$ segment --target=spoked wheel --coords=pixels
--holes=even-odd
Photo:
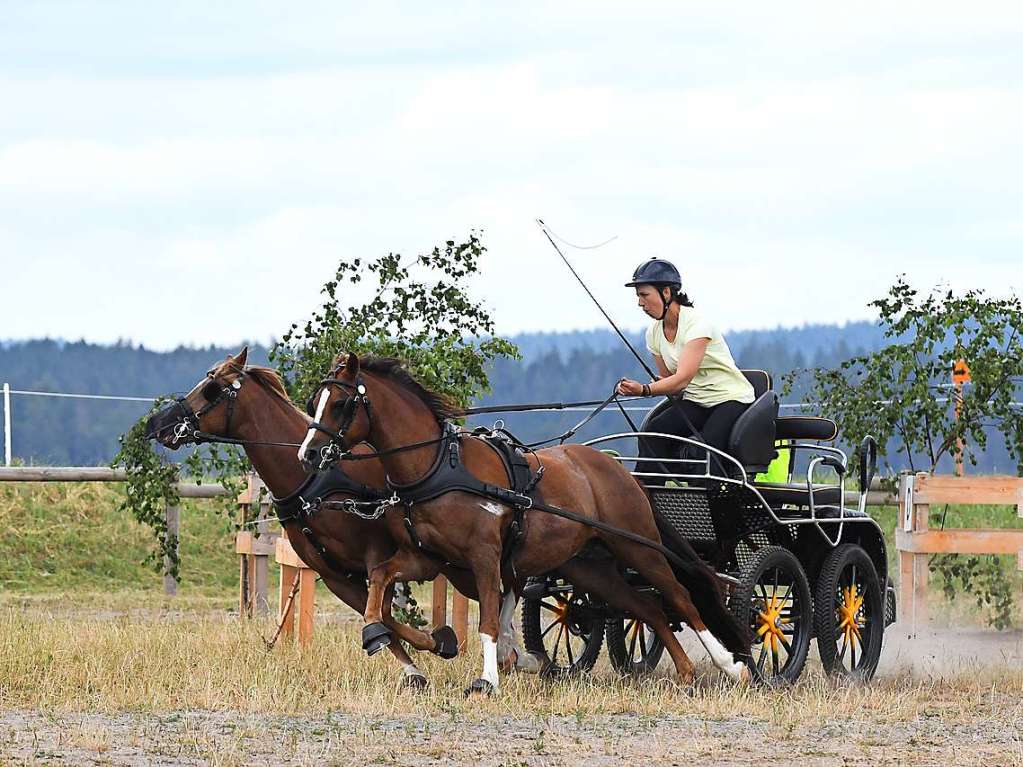
[[[811,597],[806,575],[798,559],[787,548],[768,546],[757,550],[742,569],[737,587],[730,600],[730,608],[740,623],[749,626],[753,633],[753,643],[748,664],[755,679],[766,684],[791,683],[797,679],[805,666],[813,624]]]
[[[882,648],[885,617],[880,581],[873,563],[864,549],[854,544],[844,544],[835,548],[824,562],[816,588],[815,611],[815,623],[819,653],[825,670],[830,674],[854,678],[865,681],[870,679],[876,670]]]
[[[636,618],[608,618],[606,632],[608,654],[613,668],[619,673],[637,675],[652,672],[657,666],[664,651],[664,646],[660,639],[648,625]]]
[[[523,600],[522,617],[523,642],[527,651],[538,656],[544,664],[543,673],[549,675],[564,675],[590,671],[598,659],[603,640],[604,608],[590,601],[588,595],[576,593],[571,585],[559,579],[549,585],[547,595],[540,598],[527,598]]]

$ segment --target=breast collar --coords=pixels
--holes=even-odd
[[[283,521],[299,518],[303,512],[319,506],[329,496],[341,493],[354,496],[361,500],[381,500],[387,497],[387,493],[354,480],[336,464],[327,471],[311,474],[296,490],[282,498],[270,496],[279,520]]]

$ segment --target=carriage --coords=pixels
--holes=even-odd
[[[851,471],[846,453],[831,444],[837,436],[837,425],[827,418],[778,415],[779,403],[768,372],[745,369],[756,398],[732,428],[726,453],[693,439],[649,432],[649,420],[673,403],[665,399],[650,412],[638,430],[601,436],[584,443],[605,450],[627,466],[649,494],[665,546],[678,536],[688,541],[725,583],[729,607],[738,620],[752,629],[754,639],[749,665],[754,678],[766,683],[796,681],[805,666],[811,640],[816,638],[823,669],[831,674],[869,680],[878,665],[885,627],[895,621],[895,602],[882,530],[865,511],[867,490],[876,467],[876,443],[868,436],[858,452],[858,504],[847,508],[846,481]],[[526,649],[542,658],[549,674],[582,672],[593,668],[605,640],[612,667],[627,674],[654,670],[665,647],[636,617],[615,611],[554,575],[531,579],[524,592],[522,627]],[[634,456],[622,455],[620,445],[654,437],[676,441],[678,456],[659,460],[660,471],[652,472]],[[765,481],[769,465],[780,456],[788,459],[780,481]],[[637,589],[654,592],[635,572],[624,573]],[[609,556],[596,545],[580,555],[598,558]],[[682,622],[668,610],[673,629],[681,630]],[[806,467],[797,478],[795,466]]]

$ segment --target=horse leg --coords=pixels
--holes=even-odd
[[[502,598],[500,617],[500,625],[497,650],[499,669],[504,672],[518,671],[526,673],[539,673],[542,669],[541,661],[535,656],[524,649],[517,641],[517,627],[515,619],[517,615],[518,596],[513,589],[509,589]]]
[[[662,609],[655,600],[637,591],[625,581],[618,569],[612,565],[576,559],[567,562],[558,568],[558,572],[576,588],[590,593],[604,601],[612,607],[627,612],[652,628],[668,652],[683,683],[690,684],[694,677],[694,666],[675,636]]]
[[[385,605],[387,595],[392,592],[393,582],[400,577],[406,580],[431,580],[438,574],[441,564],[437,561],[406,550],[399,550],[395,555],[372,568],[369,573],[369,588],[364,616],[363,647],[371,655],[391,643],[391,631],[396,632],[400,638],[408,642],[417,649],[434,652],[442,649],[436,635],[431,635],[394,620],[390,615],[389,605]]]
[[[499,686],[497,652],[497,639],[499,632],[501,603],[500,542],[494,546],[479,544],[470,563],[475,576],[480,609],[479,633],[483,657],[483,670],[481,676],[473,682],[465,692],[467,696],[476,693],[491,695],[497,691]]]
[[[365,612],[368,594],[365,584],[350,578],[321,573],[321,578],[329,590],[342,601],[361,615]],[[403,673],[401,685],[413,689],[424,689],[428,683],[427,679],[416,666],[400,642],[389,644],[387,648],[395,658],[402,666]]]
[[[663,600],[675,610],[695,632],[716,666],[734,681],[748,682],[751,678],[749,669],[742,661],[737,659],[707,627],[695,605],[688,590],[679,582],[663,554],[640,544],[609,536],[604,541],[619,559],[635,569],[660,592]],[[715,588],[713,583],[708,582],[708,588]]]

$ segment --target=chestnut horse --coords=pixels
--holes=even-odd
[[[276,499],[285,499],[310,478],[293,451],[306,433],[310,419],[293,406],[277,373],[271,369],[246,365],[247,348],[214,368],[185,397],[152,415],[147,425],[147,436],[174,450],[190,441],[186,434],[195,427],[206,434],[240,440],[253,466]],[[282,521],[295,552],[315,570],[336,596],[362,615],[367,609],[366,573],[394,554],[396,547],[383,518],[372,520],[336,509],[319,511],[300,523],[293,517]],[[384,488],[386,476],[379,460],[343,461],[343,471],[358,483],[374,488]],[[436,637],[387,617],[387,627],[419,650],[439,651]],[[412,688],[423,688],[428,682],[398,641],[387,647],[403,667],[402,684]],[[538,661],[507,642],[503,650],[504,662],[529,670],[538,670]],[[446,568],[444,573],[465,595],[474,596],[475,584],[468,571]],[[301,528],[308,526],[327,553],[323,557]],[[333,494],[323,500],[345,500],[350,495]],[[506,640],[514,636],[514,630],[505,626]],[[363,445],[358,452],[371,455],[371,451]]]
[[[673,633],[661,605],[628,585],[616,567],[596,567],[574,557],[594,538],[607,547],[622,566],[634,568],[659,591],[662,601],[694,629],[716,665],[734,679],[749,680],[749,670],[734,655],[749,656],[750,636],[725,607],[717,577],[683,540],[672,541],[677,558],[674,572],[664,554],[639,542],[536,509],[526,512],[525,532],[511,551],[508,571],[517,579],[556,571],[578,587],[639,618],[652,627],[669,651],[679,677],[688,683],[693,678],[693,666]],[[453,445],[443,437],[443,423],[462,414],[448,398],[425,389],[394,359],[341,354],[314,396],[315,416],[298,454],[309,468],[321,469],[364,439],[378,451],[390,484],[398,493],[432,475]],[[370,570],[364,646],[386,633],[386,597],[394,581],[433,579],[445,563],[457,563],[473,571],[480,605],[480,637],[483,650],[483,673],[466,692],[494,693],[498,687],[496,642],[502,590],[502,560],[507,532],[514,516],[511,507],[497,498],[456,490],[388,510],[387,517],[399,549],[393,557]],[[594,449],[577,444],[543,449],[527,456],[534,473],[542,463],[542,502],[661,544],[658,530],[647,494],[620,463]],[[462,463],[477,480],[507,489],[507,472],[497,451],[481,439],[462,437]]]

